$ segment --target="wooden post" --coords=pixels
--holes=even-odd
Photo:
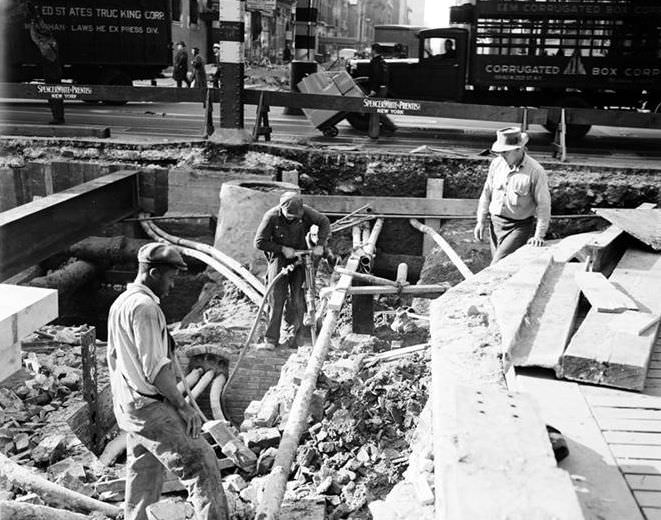
[[[104,433],[101,428],[101,424],[98,418],[98,395],[96,349],[96,329],[92,327],[80,336],[82,369],[83,377],[83,396],[88,405],[90,426],[91,426],[91,440],[94,453],[101,451]]]
[[[427,181],[426,194],[426,198],[431,199],[442,199],[444,190],[444,179],[440,178],[428,178]],[[433,249],[435,243],[432,237],[427,234],[424,234],[423,239],[423,256],[429,255]],[[442,220],[429,218],[424,220],[424,224],[436,230],[440,229],[441,221]]]
[[[567,158],[566,141],[566,116],[565,109],[562,107],[561,112],[560,120],[557,128],[553,145],[554,147],[553,157],[557,159],[562,162],[565,162]]]

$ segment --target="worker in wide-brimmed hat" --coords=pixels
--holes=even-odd
[[[185,50],[186,45],[184,41],[179,41],[176,45],[176,52],[174,57],[173,70],[173,79],[175,80],[177,87],[181,88],[184,82],[190,88],[190,81],[188,77],[188,55],[186,49]]]
[[[498,156],[490,164],[487,178],[478,204],[477,221],[474,231],[475,239],[482,241],[488,228],[493,264],[526,244],[539,247],[544,245],[544,238],[550,222],[551,202],[547,176],[542,166],[525,152],[529,137],[517,127],[509,127],[496,131],[496,139],[490,150]],[[487,216],[491,218],[487,229]]]
[[[147,520],[146,508],[160,499],[165,470],[169,470],[185,485],[197,519],[216,520],[228,520],[229,515],[217,459],[213,449],[201,435],[201,418],[180,392],[172,365],[174,354],[164,314],[160,307],[160,298],[166,297],[173,285],[175,276],[187,267],[180,254],[174,246],[153,242],[142,246],[137,253],[138,271],[136,278],[114,302],[109,310],[107,358],[114,410],[119,428],[127,433],[127,443],[125,520]]]
[[[318,227],[316,242],[311,253],[318,258],[324,254],[324,247],[330,234],[330,223],[327,217],[304,203],[300,195],[295,192],[286,192],[281,196],[279,205],[268,210],[264,215],[256,233],[254,246],[265,253],[268,263],[267,276],[269,283],[277,276],[284,267],[297,263],[296,250],[305,250],[309,248],[306,238],[314,225]],[[261,349],[273,349],[279,346],[281,325],[284,309],[285,325],[287,337],[283,344],[291,349],[300,345],[302,341],[302,327],[306,306],[303,285],[305,278],[304,266],[299,263],[291,272],[277,281],[270,296],[270,309],[269,322]]]

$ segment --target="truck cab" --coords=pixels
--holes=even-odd
[[[462,101],[465,88],[468,47],[468,32],[464,29],[450,28],[420,30],[417,34],[418,40],[418,58],[385,58],[388,65],[388,97],[394,98],[442,101]],[[353,77],[369,76],[369,60],[352,60],[350,64],[350,72]]]

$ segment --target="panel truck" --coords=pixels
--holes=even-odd
[[[8,0],[1,6],[4,26],[5,81],[24,81],[43,78],[39,52],[29,35],[30,18],[36,12],[49,27],[58,43],[64,78],[87,84],[131,85],[132,80],[156,78],[172,61],[170,0],[34,0],[29,2],[24,0]]]
[[[418,31],[418,58],[411,60],[388,59],[389,81],[388,96],[397,98],[515,106],[555,106],[581,108],[658,109],[661,98],[661,1],[653,0],[477,0],[473,3],[450,8],[452,27]],[[368,75],[368,60],[354,60],[350,65],[353,77]],[[575,124],[567,127],[568,137],[580,137],[589,131],[591,125]],[[546,127],[553,132],[555,124],[549,123]],[[361,118],[349,118],[355,122]]]

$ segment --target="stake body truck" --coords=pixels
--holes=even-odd
[[[551,106],[589,108],[649,109],[658,111],[661,100],[661,2],[657,0],[477,0],[473,3],[451,8],[452,27],[418,31],[418,57],[413,59],[388,59],[389,82],[387,96],[396,98],[516,106]],[[350,65],[353,77],[368,76],[369,60],[354,60]],[[589,132],[590,125],[568,125],[568,134],[576,138]],[[556,125],[549,123],[546,127],[552,131]]]
[[[88,84],[130,85],[133,80],[155,78],[172,63],[171,14],[169,0],[32,0],[31,4],[49,27],[58,43],[64,78]],[[4,44],[5,81],[26,81],[43,77],[40,56],[37,48],[30,38],[29,27],[30,20],[27,0],[7,0],[0,8],[2,17]]]

